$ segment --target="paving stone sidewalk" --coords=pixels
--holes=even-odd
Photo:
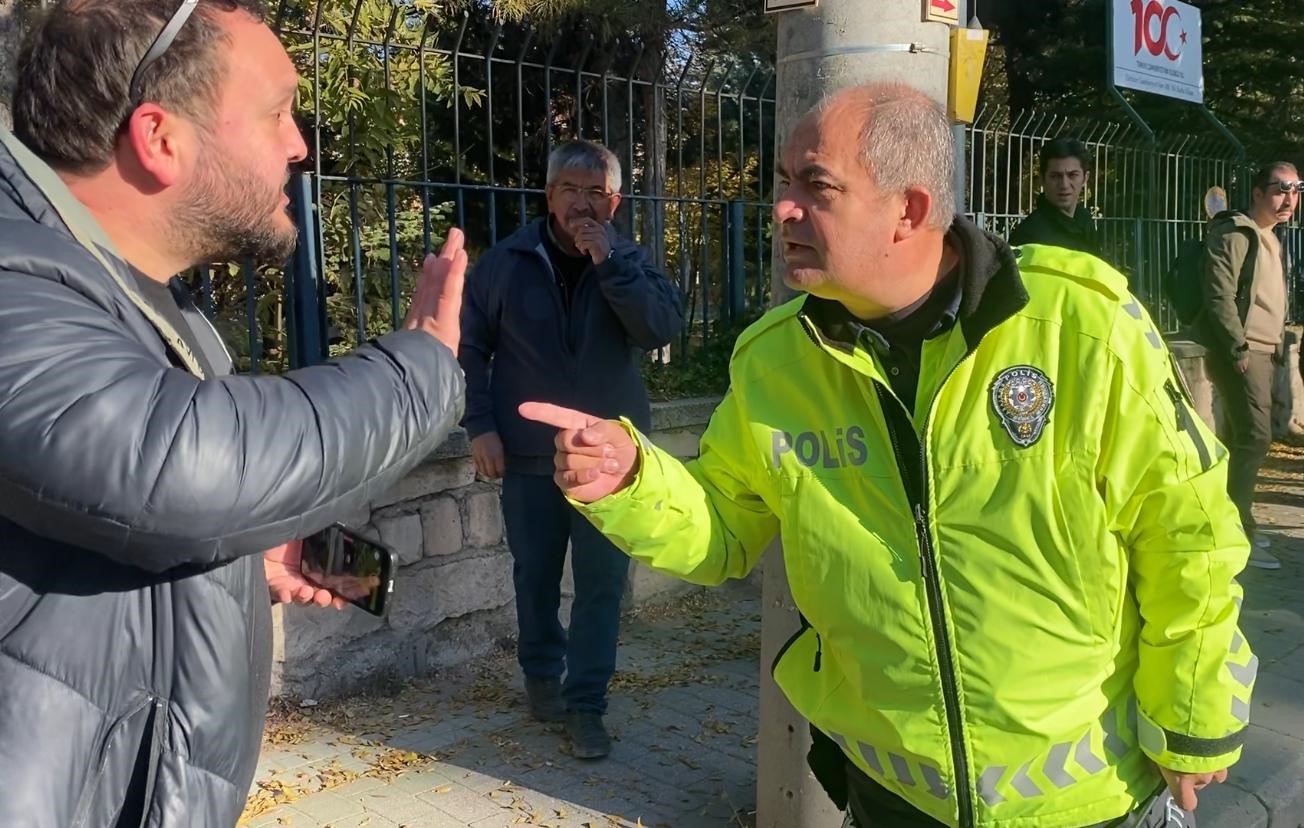
[[[1256,513],[1262,532],[1272,540],[1271,552],[1282,561],[1282,569],[1273,571],[1247,568],[1238,578],[1245,591],[1241,627],[1261,662],[1251,709],[1251,721],[1241,761],[1233,768],[1227,784],[1212,787],[1202,794],[1197,816],[1203,828],[1304,828],[1304,448],[1277,445],[1265,466],[1259,485]]]
[[[569,757],[561,727],[533,722],[523,713],[524,695],[512,653],[502,652],[472,671],[415,682],[395,693],[306,707],[283,707],[271,715],[259,770],[242,826],[411,828],[505,828],[509,826],[690,828],[752,825],[755,793],[760,596],[752,585],[737,584],[637,614],[625,622],[607,721],[615,739],[612,755],[601,762],[585,762]]]

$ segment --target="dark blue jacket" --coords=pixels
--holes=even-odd
[[[547,219],[539,218],[486,252],[467,279],[461,323],[462,333],[459,358],[466,375],[467,403],[463,424],[471,438],[497,430],[504,444],[508,471],[530,474],[552,474],[555,428],[521,419],[516,409],[524,401],[551,402],[605,418],[627,417],[642,430],[650,428],[650,406],[639,367],[647,352],[667,344],[680,332],[683,322],[681,294],[667,277],[652,267],[637,246],[608,229],[613,251],[602,265],[587,268],[575,289],[569,314],[543,243]]]

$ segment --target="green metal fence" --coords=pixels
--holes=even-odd
[[[243,366],[266,371],[316,361],[398,325],[422,258],[450,224],[464,229],[472,259],[545,210],[543,193],[546,159],[556,143],[576,136],[602,141],[622,160],[624,184],[617,227],[645,249],[684,291],[690,324],[668,353],[690,354],[768,298],[770,259],[769,213],[774,119],[773,71],[748,60],[713,54],[691,33],[675,33],[667,49],[630,38],[600,42],[587,35],[500,24],[487,16],[443,17],[425,0],[283,0],[273,21],[302,74],[299,114],[311,154],[290,190],[303,232],[299,254],[287,269],[220,268],[200,276],[206,301],[237,347]]]
[[[195,277],[204,302],[245,369],[275,371],[340,353],[399,324],[422,257],[450,224],[464,228],[474,257],[544,210],[543,188],[546,157],[555,143],[578,135],[607,143],[622,161],[624,201],[617,221],[683,289],[691,322],[669,352],[682,356],[736,332],[738,322],[765,308],[769,297],[775,75],[768,66],[712,52],[690,32],[675,33],[663,47],[631,38],[598,43],[584,26],[554,34],[495,22],[487,16],[440,17],[432,0],[281,0],[274,21],[301,72],[300,118],[312,153],[290,189],[302,232],[300,250],[286,267],[256,269],[248,264],[205,269]],[[1109,261],[1123,271],[1167,332],[1178,328],[1159,285],[1182,240],[1203,232],[1205,192],[1217,185],[1236,203],[1245,204],[1247,172],[1217,135],[1160,134],[1152,145],[1129,124],[1040,113],[1014,113],[989,105],[966,130],[967,214],[988,229],[1003,235],[1034,206],[1039,187],[1036,155],[1042,144],[1060,135],[1076,136],[1091,146],[1096,158],[1085,201],[1100,225]],[[1283,236],[1294,263],[1304,251],[1304,233],[1294,225]],[[1292,267],[1292,294],[1301,281]]]
[[[1128,276],[1134,292],[1144,301],[1165,333],[1176,333],[1180,325],[1162,293],[1162,281],[1183,240],[1202,237],[1208,218],[1204,200],[1213,186],[1225,190],[1232,207],[1248,206],[1250,169],[1236,160],[1236,151],[1216,133],[1204,135],[1157,133],[1154,146],[1131,124],[1034,112],[1014,113],[998,107],[984,107],[968,131],[966,205],[971,216],[988,230],[1005,236],[1035,205],[1040,188],[1038,154],[1044,144],[1060,135],[1080,139],[1093,151],[1094,163],[1086,190],[1085,206],[1094,216],[1104,242],[1104,258]],[[1292,299],[1304,284],[1298,269],[1304,247],[1304,230],[1296,223],[1279,229],[1290,264],[1288,277]]]

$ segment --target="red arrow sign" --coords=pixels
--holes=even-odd
[[[955,11],[957,7],[949,0],[931,0],[931,8],[947,13]]]

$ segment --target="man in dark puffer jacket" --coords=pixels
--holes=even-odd
[[[274,377],[237,378],[216,334],[170,276],[198,263],[246,256],[283,262],[296,241],[282,191],[289,166],[307,152],[291,115],[297,72],[255,3],[235,0],[69,0],[38,24],[21,56],[14,102],[15,136],[0,130],[0,653],[0,826],[228,828],[236,823],[254,773],[267,700],[271,648],[269,590],[282,601],[330,603],[297,575],[298,539],[367,504],[437,446],[462,415],[463,380],[455,357],[465,254],[456,230],[439,258],[428,257],[406,325],[335,362]]]

